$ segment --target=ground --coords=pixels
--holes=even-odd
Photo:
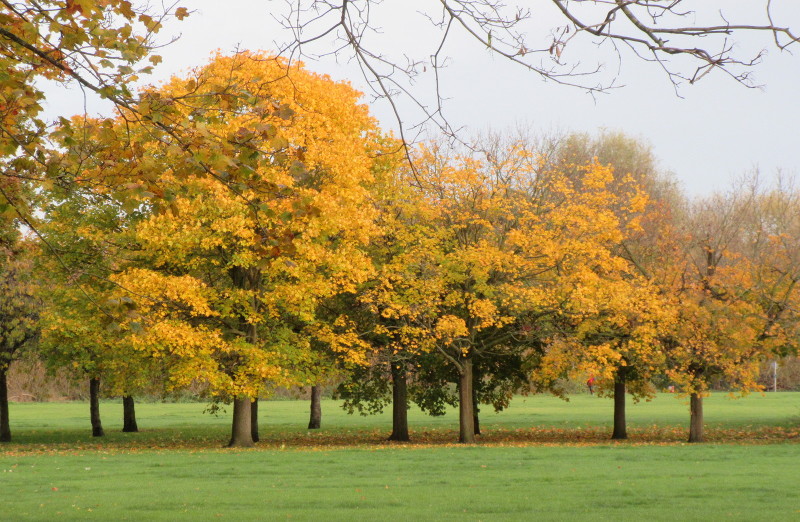
[[[413,444],[386,444],[388,415],[372,418],[345,415],[331,400],[323,404],[323,431],[310,433],[302,427],[307,415],[307,403],[290,401],[263,402],[261,413],[263,444],[252,450],[223,450],[229,417],[202,415],[202,404],[139,404],[140,434],[121,434],[121,404],[104,403],[102,409],[108,437],[99,441],[88,436],[87,404],[13,404],[12,415],[15,443],[0,447],[0,486],[4,504],[0,519],[171,519],[370,520],[383,517],[395,520],[574,520],[579,519],[786,520],[800,517],[799,480],[795,468],[800,417],[800,394],[777,393],[731,401],[719,394],[706,403],[711,444],[685,445],[688,409],[682,400],[668,395],[630,407],[631,441],[610,443],[610,402],[581,395],[566,403],[547,397],[516,398],[508,412],[483,414],[486,434],[476,446],[458,446],[455,412],[435,420],[411,411]]]

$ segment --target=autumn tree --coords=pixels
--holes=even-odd
[[[80,1],[58,2],[46,0],[42,2],[3,2],[0,8],[0,95],[0,175],[4,180],[25,179],[37,187],[46,189],[63,180],[61,169],[52,162],[48,153],[54,150],[54,144],[49,135],[49,123],[42,118],[43,106],[48,92],[58,85],[64,88],[79,86],[83,93],[110,100],[118,106],[131,107],[133,96],[130,86],[162,59],[150,52],[161,43],[154,40],[165,18],[173,16],[181,19],[189,14],[185,8],[154,10],[148,6],[135,5],[127,0],[113,0],[101,3]],[[34,232],[38,230],[36,214],[29,198],[13,199],[4,193],[0,202],[0,214],[22,219]]]
[[[605,261],[583,271],[560,274],[565,283],[553,287],[554,292],[562,291],[548,331],[540,333],[551,340],[534,379],[535,387],[564,395],[558,384],[562,378],[584,380],[591,376],[598,381],[600,394],[614,396],[614,439],[626,438],[625,407],[626,390],[637,400],[652,396],[653,390],[648,380],[663,369],[662,352],[656,348],[670,315],[648,273],[653,241],[657,238],[664,217],[662,208],[676,199],[674,186],[669,177],[658,170],[655,158],[648,146],[619,132],[604,131],[595,136],[580,134],[530,136],[523,133],[519,138],[530,148],[537,151],[542,176],[555,175],[567,179],[573,193],[583,198],[595,193],[597,208],[614,217],[605,224],[618,228],[613,240],[604,244],[609,250]],[[497,134],[490,134],[473,145],[496,170],[511,160],[501,145],[509,139]],[[587,166],[595,162],[607,168],[603,192],[598,194],[596,180],[586,176]],[[560,191],[544,191],[540,197],[557,202],[565,197]]]
[[[136,264],[138,247],[132,233],[135,224],[149,214],[148,205],[123,203],[100,183],[68,178],[63,174],[61,183],[42,193],[40,210],[38,272],[47,289],[41,293],[44,309],[42,314],[43,330],[41,354],[53,368],[68,368],[76,378],[89,378],[90,408],[93,432],[97,437],[103,434],[99,411],[101,378],[108,395],[122,395],[124,399],[124,431],[136,431],[135,412],[132,396],[137,392],[151,389],[153,380],[158,380],[159,370],[153,360],[134,350],[129,338],[119,328],[113,316],[130,308],[130,304],[113,299],[115,285],[108,280],[112,275]],[[95,150],[79,151],[65,143],[66,154],[80,154],[87,170],[95,166],[90,157]]]
[[[596,273],[597,281],[584,280],[572,295],[565,296],[558,318],[560,332],[555,337],[542,364],[541,375],[551,381],[560,377],[583,380],[589,376],[595,379],[599,396],[612,396],[614,407],[612,439],[627,439],[626,394],[630,394],[635,401],[652,398],[654,391],[651,381],[664,372],[665,360],[660,344],[674,322],[674,310],[655,285],[640,276],[633,274],[630,267],[619,263],[616,268]]]
[[[570,177],[580,176],[581,167],[593,161],[613,168],[613,177],[609,187],[619,197],[617,212],[620,218],[625,219],[622,207],[633,185],[647,195],[648,206],[663,204],[680,207],[683,197],[674,175],[661,167],[650,144],[643,139],[631,136],[622,131],[602,129],[594,133],[572,133],[551,135],[540,138],[538,148],[549,168],[563,171]]]
[[[451,363],[436,352],[436,338],[431,334],[439,311],[431,307],[431,293],[436,294],[437,284],[432,278],[437,274],[430,268],[436,265],[435,258],[428,256],[435,246],[435,233],[429,228],[437,222],[426,222],[424,217],[409,210],[395,215],[403,222],[396,230],[382,225],[378,241],[382,252],[388,255],[378,267],[376,277],[367,282],[351,312],[371,347],[370,365],[351,368],[349,377],[339,386],[338,396],[344,400],[343,406],[351,413],[357,410],[363,415],[379,413],[389,404],[392,411],[392,430],[388,440],[405,441],[410,440],[407,411],[411,402],[417,404],[423,412],[436,416],[445,414],[447,406],[458,406],[458,396],[452,393],[451,385],[459,383]],[[480,434],[478,409],[480,403],[491,404],[498,410],[506,407],[513,393],[524,388],[527,378],[520,354],[512,350],[484,351],[474,364],[472,395],[474,434]],[[410,197],[405,203],[416,200]]]
[[[162,59],[151,51],[163,43],[154,40],[165,18],[174,16],[181,19],[189,14],[185,8],[155,10],[150,6],[136,5],[126,0],[111,0],[102,2],[45,0],[40,2],[0,2],[0,87],[0,161],[13,164],[13,168],[0,170],[0,176],[12,178],[22,176],[39,185],[49,185],[52,181],[44,173],[49,170],[46,153],[53,147],[48,138],[48,122],[42,118],[43,106],[49,89],[57,84],[66,88],[78,86],[86,93],[110,100],[118,106],[131,106],[133,97],[130,86]],[[34,217],[27,201],[17,201],[14,206],[28,221]]]
[[[125,322],[132,331],[141,325],[136,346],[156,357],[168,359],[173,385],[182,386],[198,379],[209,384],[212,393],[235,403],[231,445],[251,445],[250,401],[269,386],[300,384],[292,368],[304,366],[313,339],[323,339],[331,349],[358,358],[358,342],[343,323],[334,330],[322,328],[315,317],[319,300],[350,289],[370,271],[361,247],[369,238],[373,224],[369,206],[363,206],[372,172],[375,125],[353,89],[266,54],[243,52],[230,57],[218,56],[208,65],[144,93],[138,112],[159,111],[165,122],[180,122],[184,131],[179,137],[167,130],[130,133],[121,117],[108,132],[100,128],[97,139],[118,143],[124,148],[101,158],[118,181],[126,178],[130,168],[141,175],[156,211],[154,215],[137,227],[137,238],[150,257],[150,268],[129,269],[114,279],[137,304],[139,317]]]
[[[34,246],[28,239],[23,237],[22,228],[26,216],[25,207],[32,197],[31,185],[18,177],[0,177],[0,442],[7,442],[11,440],[9,417],[7,382],[7,374],[10,364],[18,355],[21,349],[32,342],[38,334],[39,303],[36,297],[37,288],[33,276]],[[0,157],[0,168],[4,172],[20,164],[16,158]]]
[[[666,339],[666,350],[670,363],[669,376],[690,395],[690,442],[704,441],[703,418],[703,398],[714,379],[723,379],[730,388],[744,393],[758,388],[759,363],[779,346],[790,347],[796,343],[791,333],[794,322],[791,302],[795,297],[796,267],[791,260],[797,247],[790,238],[795,224],[791,202],[795,196],[777,193],[763,193],[746,184],[725,194],[717,194],[696,203],[684,234],[686,241],[683,264],[675,267],[677,275],[670,290],[679,312],[673,332]]]
[[[7,383],[6,378],[9,366],[21,348],[28,344],[38,332],[38,303],[35,297],[35,286],[32,279],[33,247],[23,236],[21,227],[27,220],[34,192],[24,176],[30,166],[30,160],[17,157],[12,153],[16,150],[14,137],[6,132],[5,127],[16,124],[17,110],[8,100],[12,93],[4,91],[0,80],[0,373],[0,442],[11,441],[9,418]]]
[[[351,291],[321,299],[312,320],[295,323],[295,329],[306,337],[308,342],[308,352],[302,363],[294,366],[293,371],[296,375],[300,384],[308,388],[309,406],[309,416],[308,429],[320,429],[322,425],[322,397],[323,387],[327,384],[336,382],[355,368],[360,368],[366,363],[361,355],[354,360],[349,352],[341,350],[343,339],[350,339],[346,343],[353,347],[359,346],[361,352],[367,349],[367,343],[357,331],[359,325],[354,321],[349,307],[353,301]]]
[[[800,189],[790,180],[780,178],[772,185],[768,185],[754,176],[744,185],[753,195],[753,202],[745,219],[739,249],[747,262],[750,291],[747,296],[748,300],[756,304],[765,324],[763,331],[759,334],[759,341],[765,343],[772,356],[778,357],[797,352],[800,339],[800,291],[798,284],[800,280]]]
[[[52,368],[66,368],[77,379],[87,379],[89,391],[89,408],[92,436],[101,437],[105,435],[100,414],[101,377],[105,374],[104,363],[106,358],[110,358],[114,347],[118,344],[117,335],[108,331],[107,325],[99,315],[94,303],[87,300],[80,290],[68,287],[57,288],[51,284],[46,299],[42,322],[43,331],[42,340],[42,353]]]
[[[412,401],[424,411],[432,415],[444,415],[446,405],[458,405],[458,397],[450,392],[450,385],[459,381],[454,374],[452,365],[436,354],[436,340],[432,333],[438,313],[430,294],[436,295],[439,282],[435,282],[436,272],[430,268],[436,265],[435,258],[429,255],[436,244],[430,241],[434,234],[429,230],[422,232],[420,223],[414,223],[413,219],[406,223],[408,229],[398,234],[390,233],[392,247],[388,251],[396,249],[390,260],[378,268],[377,276],[360,295],[358,305],[354,310],[371,348],[369,364],[352,368],[349,377],[338,387],[337,396],[344,399],[343,407],[351,413],[357,409],[363,415],[379,413],[389,404],[392,411],[392,430],[388,440],[399,441],[410,441],[407,411]],[[423,227],[430,228],[434,222],[427,222]]]
[[[350,301],[348,316],[357,325],[370,349],[369,365],[357,365],[350,369],[350,375],[338,388],[338,396],[344,399],[343,406],[351,413],[356,410],[363,414],[379,413],[388,402],[392,408],[392,431],[388,440],[409,441],[408,417],[409,397],[408,383],[419,363],[419,356],[434,349],[430,334],[431,320],[435,311],[427,306],[426,300],[432,285],[426,265],[436,262],[426,257],[433,245],[430,221],[419,193],[400,175],[398,170],[392,170],[373,190],[378,212],[378,231],[367,249],[375,269],[372,277],[364,282]]]
[[[596,164],[586,167],[582,183],[588,189],[581,191],[561,172],[541,172],[541,161],[519,142],[506,151],[501,162],[467,155],[456,156],[438,147],[423,148],[414,162],[417,168],[407,174],[409,181],[421,195],[417,212],[426,217],[419,231],[422,247],[415,253],[379,287],[384,305],[383,316],[394,318],[423,331],[434,352],[456,371],[459,394],[460,442],[475,441],[474,368],[482,358],[492,356],[534,359],[541,355],[543,335],[539,329],[542,318],[558,313],[560,290],[581,282],[594,266],[613,262],[610,248],[619,234],[613,212],[608,204],[613,195],[606,190],[611,171]],[[488,382],[488,374],[479,380]]]
[[[657,283],[663,237],[673,219],[673,213],[680,212],[684,199],[669,174],[661,171],[649,146],[620,132],[603,131],[594,136],[583,133],[555,137],[545,142],[545,160],[549,168],[565,172],[580,191],[583,167],[587,162],[596,161],[611,168],[612,176],[607,188],[615,197],[609,201],[609,210],[613,210],[619,229],[618,243],[611,248],[617,259],[614,269],[597,272],[598,282],[594,287],[599,294],[593,299],[599,306],[586,315],[565,316],[567,329],[573,334],[562,336],[559,351],[574,352],[572,357],[562,355],[560,359],[570,367],[564,375],[574,378],[594,377],[598,382],[600,395],[609,394],[614,398],[613,439],[627,439],[625,407],[627,391],[636,401],[651,397],[654,391],[650,380],[664,371],[663,351],[659,349],[659,343],[674,319],[674,312]]]
[[[10,365],[22,348],[34,341],[38,334],[38,325],[39,306],[34,282],[32,253],[34,248],[30,243],[21,240],[18,231],[0,228],[0,442],[11,442],[11,435],[8,398],[7,373]]]

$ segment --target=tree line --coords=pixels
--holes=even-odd
[[[655,382],[670,382],[690,398],[690,441],[703,441],[702,398],[716,378],[742,393],[756,389],[760,363],[798,350],[798,280],[800,276],[800,192],[788,180],[766,185],[751,175],[729,191],[696,200],[687,199],[669,176],[659,171],[649,148],[619,133],[538,138],[484,134],[465,147],[431,140],[410,149],[380,129],[351,87],[269,54],[243,51],[231,56],[218,55],[208,64],[158,86],[144,88],[135,105],[119,106],[115,118],[63,117],[31,154],[10,160],[19,175],[2,177],[4,197],[0,396],[3,441],[11,439],[5,378],[9,364],[27,344],[54,368],[66,368],[90,381],[93,435],[103,435],[97,404],[101,380],[107,394],[126,397],[126,429],[135,430],[132,398],[160,382],[167,391],[201,385],[208,401],[233,404],[231,446],[250,446],[257,440],[257,403],[279,387],[315,385],[335,375],[342,383],[338,392],[351,411],[374,412],[392,404],[392,440],[409,440],[406,412],[410,400],[433,415],[449,404],[459,407],[459,441],[470,443],[480,431],[478,405],[502,409],[516,392],[564,393],[563,379],[593,379],[599,394],[614,397],[614,439],[626,438],[625,401],[651,398]]]
[[[571,136],[553,141],[487,135],[457,148],[433,141],[415,146],[381,131],[351,86],[308,72],[296,59],[312,44],[329,42],[362,65],[375,94],[392,102],[403,139],[407,130],[396,103],[397,88],[411,95],[430,121],[452,134],[440,108],[429,111],[399,77],[413,78],[421,63],[402,66],[360,36],[372,30],[369,1],[327,3],[320,12],[301,2],[290,7],[286,25],[297,37],[281,58],[255,51],[223,56],[159,86],[134,87],[162,61],[154,52],[165,20],[190,16],[186,7],[154,8],[121,0],[99,2],[43,0],[0,4],[0,340],[0,440],[11,440],[6,379],[8,366],[25,349],[34,350],[54,368],[66,368],[91,380],[93,433],[102,435],[97,400],[101,379],[108,394],[124,396],[133,430],[132,397],[156,383],[171,391],[201,386],[212,401],[233,402],[232,446],[251,445],[256,437],[257,400],[279,387],[316,383],[331,373],[345,380],[340,392],[349,407],[371,411],[393,401],[395,439],[406,439],[405,406],[410,399],[432,414],[453,403],[460,406],[460,440],[470,443],[478,430],[477,403],[502,408],[516,390],[562,393],[562,377],[594,377],[600,392],[615,396],[615,437],[623,439],[625,394],[647,398],[654,381],[668,379],[692,398],[692,440],[702,440],[702,396],[716,378],[743,392],[757,387],[754,370],[766,357],[795,353],[797,340],[797,190],[788,183],[768,187],[751,180],[726,193],[690,202],[656,169],[647,148],[620,135]],[[545,46],[524,36],[529,10],[485,0],[441,2],[441,14],[427,17],[440,34],[430,66],[437,72],[446,59],[441,50],[453,27],[465,29],[479,45],[545,78],[595,91],[605,88],[570,50],[575,37],[623,43],[661,63],[672,83],[694,82],[719,69],[745,85],[760,55],[742,56],[731,42],[746,33],[769,35],[781,50],[798,41],[789,28],[778,25],[767,1],[764,24],[738,23],[721,11],[703,26],[676,2],[657,7],[646,1],[594,5],[553,1],[563,21]],[[114,116],[43,118],[47,82],[69,85],[114,103]],[[687,58],[687,68],[664,59],[674,56]],[[697,38],[722,50],[703,49]]]

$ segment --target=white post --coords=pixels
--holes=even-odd
[[[773,361],[772,365],[773,369],[773,392],[777,392],[777,369],[778,365],[777,361]]]

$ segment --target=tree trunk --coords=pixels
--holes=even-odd
[[[251,402],[249,397],[241,396],[234,399],[233,406],[232,435],[227,447],[252,447],[254,444],[252,437],[251,424]]]
[[[478,389],[480,385],[480,378],[479,371],[473,367],[472,396],[473,412],[474,434],[479,435],[481,434],[480,430],[479,413]]]
[[[704,442],[703,417],[703,399],[701,395],[697,393],[692,393],[690,396],[690,429],[688,442],[695,443]]]
[[[259,403],[257,398],[251,402],[250,410],[251,424],[251,435],[253,442],[259,442],[260,439],[259,434],[258,417],[258,413]]]
[[[310,412],[310,420],[308,425],[308,429],[319,429],[321,426],[321,418],[322,414],[321,407],[321,388],[318,386],[312,386],[311,389]]]
[[[619,367],[616,374],[614,385],[614,423],[612,436],[612,440],[620,440],[627,439],[626,420],[626,381],[627,367]]]
[[[0,442],[11,442],[11,436],[9,416],[8,391],[7,383],[7,367],[0,369]]]
[[[398,362],[396,363],[390,363],[392,379],[392,409],[393,413],[392,420],[392,432],[388,440],[405,442],[410,440],[408,428],[408,395],[406,375],[406,369],[404,363]]]
[[[123,396],[123,432],[139,432],[135,412],[135,402],[132,396],[128,395]]]
[[[459,443],[475,443],[475,418],[472,389],[473,385],[473,360],[469,357],[463,357],[460,361],[461,364],[459,378],[459,420],[460,428]]]
[[[92,429],[92,437],[100,437],[104,436],[104,431],[101,422],[99,405],[100,385],[100,378],[90,378],[90,417]]]
[[[257,406],[246,396],[238,396],[233,399],[232,435],[228,447],[252,447],[258,439]],[[260,307],[258,292],[261,287],[261,271],[256,267],[233,266],[227,271],[235,288],[243,290],[250,296],[253,313],[258,314]],[[249,317],[243,314],[239,318],[241,330],[244,334],[244,338],[247,343],[255,347],[259,345],[258,329],[257,324],[250,322]]]

